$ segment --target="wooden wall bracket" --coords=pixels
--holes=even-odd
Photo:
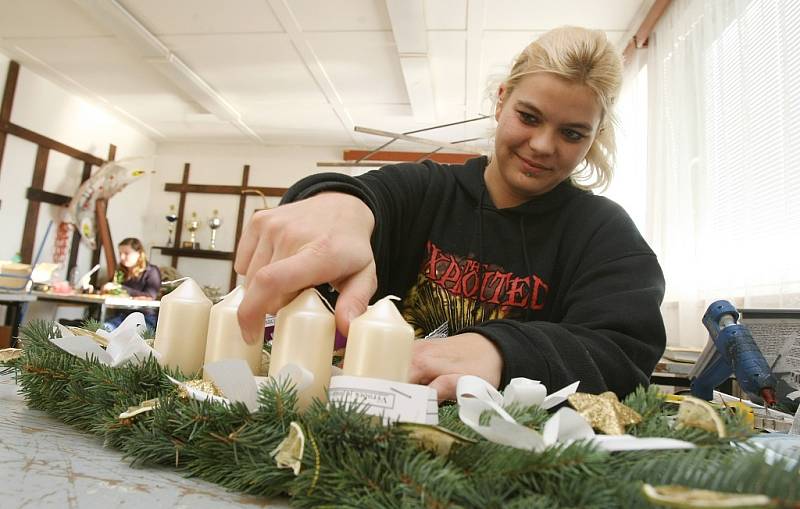
[[[190,168],[190,163],[186,162],[184,166],[181,183],[165,183],[164,188],[166,192],[179,192],[178,219],[175,234],[175,246],[154,246],[164,254],[171,256],[171,266],[177,268],[178,257],[188,257],[227,260],[234,262],[239,240],[243,230],[244,214],[247,196],[243,191],[247,189],[255,189],[267,196],[282,197],[288,188],[260,187],[248,186],[250,165],[244,165],[242,172],[241,186],[189,184]],[[186,198],[187,193],[218,194],[225,194],[238,195],[239,199],[234,247],[233,251],[223,251],[180,248],[182,238]],[[229,290],[236,286],[237,275],[232,263],[229,284]]]
[[[15,136],[37,145],[37,152],[31,184],[26,193],[28,203],[23,234],[20,247],[20,255],[24,263],[31,263],[36,234],[40,203],[46,203],[62,206],[68,204],[71,197],[43,190],[50,150],[61,153],[84,163],[81,179],[82,183],[90,177],[93,166],[100,166],[106,162],[100,158],[15,124],[10,121],[20,68],[19,62],[11,61],[8,68],[2,101],[0,105],[0,168],[1,170],[7,136]],[[80,234],[76,229],[73,233],[67,269],[68,276],[76,265],[80,239]],[[113,160],[116,148],[113,144],[109,149],[109,160]],[[93,254],[93,264],[99,260],[100,252],[99,247]],[[112,248],[110,255],[115,258],[115,252]],[[97,274],[92,278],[95,283]]]

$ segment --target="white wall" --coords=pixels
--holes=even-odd
[[[311,146],[274,147],[250,145],[174,143],[158,145],[155,167],[158,172],[151,182],[148,210],[144,219],[148,227],[141,238],[149,250],[154,245],[164,246],[169,236],[165,217],[171,204],[178,208],[179,194],[164,191],[164,183],[180,183],[185,162],[191,164],[189,184],[241,185],[242,170],[245,164],[250,164],[249,185],[267,187],[288,187],[301,178],[319,172],[315,162],[341,160],[342,148]],[[210,230],[205,222],[218,210],[223,223],[217,234],[217,250],[233,251],[239,198],[233,195],[187,194],[184,222],[195,212],[203,224],[196,237],[202,249],[209,249]],[[228,287],[232,263],[227,261],[190,258],[179,258],[177,269],[182,275],[194,277],[201,285],[217,286],[224,292]],[[261,197],[251,195],[246,199],[245,222],[262,203]],[[170,265],[170,257],[161,255],[158,249],[151,249],[151,260],[159,266]],[[268,204],[271,208],[278,203],[279,198],[268,198]],[[184,225],[183,240],[190,240]]]
[[[181,181],[184,163],[191,163],[190,183],[240,185],[243,165],[250,164],[249,185],[268,187],[288,187],[302,177],[319,172],[315,162],[341,159],[342,148],[311,146],[271,147],[241,144],[175,143],[158,144],[146,135],[105,110],[74,95],[22,66],[18,79],[11,122],[103,159],[107,157],[109,144],[117,145],[116,159],[134,156],[151,156],[156,173],[130,185],[110,200],[108,215],[114,242],[126,237],[138,237],[144,242],[157,266],[170,265],[170,257],[161,255],[153,246],[166,244],[168,233],[165,218],[170,205],[178,206],[179,194],[164,191],[164,183]],[[30,187],[37,148],[36,144],[8,135],[0,173],[0,260],[11,258],[19,251],[27,208],[26,189]],[[186,202],[186,219],[195,211],[204,224],[216,208],[223,222],[217,236],[217,250],[233,251],[239,197],[230,195],[188,194]],[[51,150],[49,157],[44,190],[72,196],[79,187],[83,163]],[[177,268],[181,274],[194,277],[201,285],[217,286],[227,291],[232,262],[180,257]],[[52,260],[55,232],[63,208],[41,203],[34,253],[43,239],[49,220],[55,221],[45,242],[40,261]],[[90,268],[91,251],[83,242],[79,248],[78,267],[82,272]],[[260,196],[248,196],[245,219],[263,205]],[[5,82],[10,60],[0,52],[0,86]],[[32,308],[27,317],[54,318],[56,311]],[[202,248],[208,248],[210,231],[205,223],[197,236]],[[270,208],[278,203],[279,198],[267,198]],[[62,310],[58,316],[73,315]],[[184,227],[184,241],[190,237]]]
[[[11,122],[103,159],[107,157],[109,144],[117,145],[116,159],[140,155],[152,157],[157,147],[153,140],[102,109],[71,94],[55,84],[37,75],[23,66],[20,70],[11,117]],[[0,172],[0,230],[3,236],[0,245],[0,259],[11,259],[20,248],[27,206],[25,194],[31,183],[37,148],[35,144],[14,136],[8,136]],[[125,236],[142,236],[148,228],[146,220],[148,182],[136,182],[119,193],[110,201],[108,215],[113,238],[117,240]],[[78,188],[84,163],[50,150],[44,187],[46,191],[72,196]],[[56,228],[63,208],[41,203],[33,255],[41,242],[50,220],[55,222],[45,245],[40,260],[45,261],[52,259]],[[91,252],[87,245],[82,243],[79,249],[78,268],[85,271],[90,268]],[[4,85],[10,60],[0,52],[0,82]]]

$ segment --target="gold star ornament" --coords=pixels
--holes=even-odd
[[[625,426],[641,422],[641,416],[634,410],[620,403],[615,393],[609,391],[598,395],[583,393],[574,393],[567,398],[569,402],[590,424],[594,428],[608,435],[620,435],[625,434]]]

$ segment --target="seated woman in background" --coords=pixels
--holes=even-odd
[[[157,266],[148,263],[144,248],[140,240],[136,238],[126,238],[118,244],[119,254],[119,265],[114,275],[113,280],[105,284],[102,289],[103,293],[112,293],[119,290],[125,291],[131,298],[148,300],[157,298],[159,294],[161,285],[161,274]],[[116,328],[133,310],[127,310],[116,313],[105,321],[105,326],[110,329]],[[155,328],[157,314],[155,310],[148,308],[142,310],[148,327]]]

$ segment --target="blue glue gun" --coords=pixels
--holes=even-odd
[[[752,398],[761,398],[768,407],[776,403],[775,389],[777,382],[765,358],[754,340],[750,331],[744,324],[738,323],[740,314],[729,301],[719,300],[711,304],[704,315],[702,321],[710,336],[710,340],[689,376],[692,380],[691,385],[691,394],[705,400],[713,399],[713,390],[734,373],[741,388]]]

